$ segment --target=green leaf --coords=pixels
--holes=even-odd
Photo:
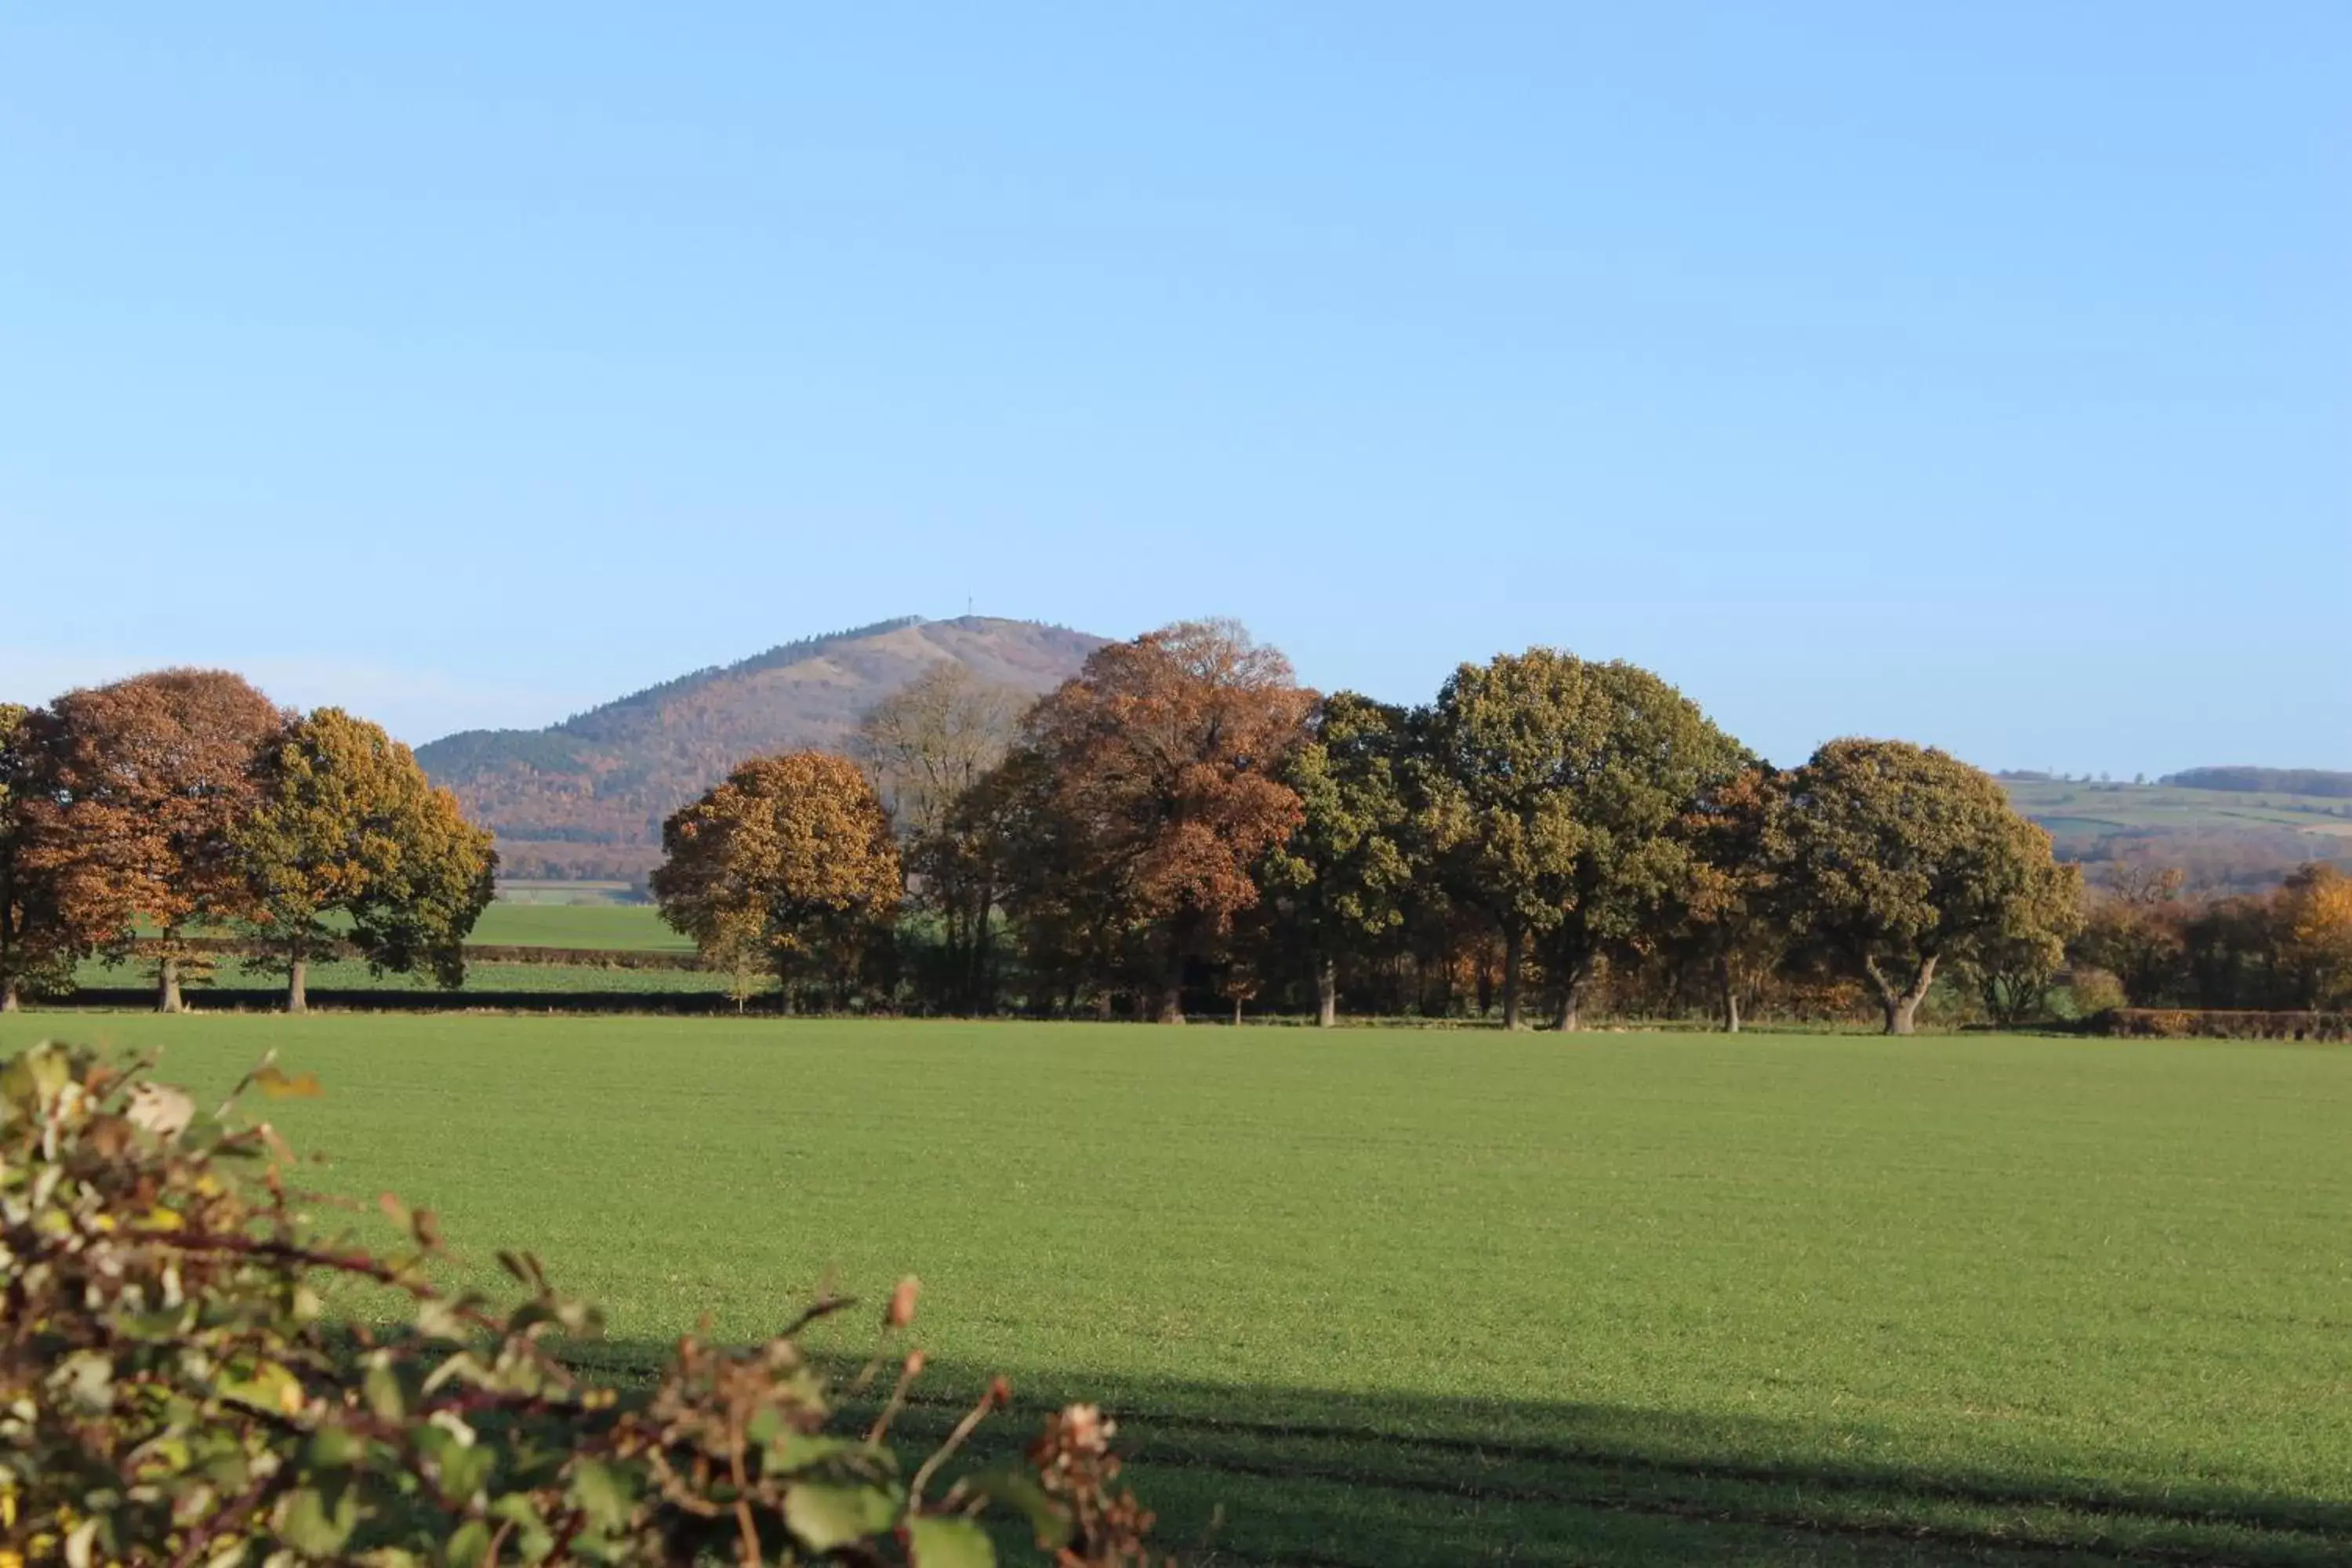
[[[304,1463],[313,1469],[342,1469],[358,1463],[366,1454],[365,1441],[344,1426],[330,1425],[322,1426],[313,1433],[305,1447]]]
[[[776,1474],[791,1474],[803,1470],[839,1455],[860,1451],[865,1445],[849,1439],[808,1434],[789,1428],[764,1446],[766,1469]]]
[[[281,1506],[277,1526],[278,1538],[284,1545],[310,1557],[329,1557],[338,1552],[356,1529],[361,1516],[356,1489],[343,1484],[299,1488],[289,1494]]]
[[[977,1523],[959,1518],[916,1516],[906,1521],[912,1568],[994,1568],[997,1560],[992,1542]]]
[[[509,1540],[519,1548],[521,1560],[528,1562],[542,1558],[552,1549],[553,1538],[530,1499],[522,1493],[509,1493],[492,1501],[486,1511],[489,1518],[504,1521],[515,1527]]]
[[[1020,1470],[988,1471],[967,1479],[962,1484],[969,1492],[1017,1511],[1027,1518],[1041,1550],[1057,1550],[1067,1542],[1073,1531],[1068,1513],[1050,1498],[1033,1477]]]
[[[481,1489],[489,1479],[496,1464],[497,1453],[488,1447],[451,1447],[443,1452],[439,1463],[439,1484],[444,1500],[454,1505],[461,1505]]]
[[[571,1480],[571,1493],[594,1530],[615,1532],[625,1525],[635,1505],[635,1479],[618,1468],[595,1460],[581,1460],[574,1468]]]
[[[895,1493],[879,1487],[800,1482],[786,1489],[783,1509],[786,1523],[803,1546],[812,1552],[822,1553],[875,1537],[890,1529],[898,1512]]]
[[[398,1374],[389,1365],[378,1364],[368,1369],[363,1378],[363,1394],[370,1411],[381,1420],[401,1421],[405,1416],[405,1396]]]
[[[476,1568],[487,1559],[492,1539],[492,1530],[479,1518],[466,1521],[450,1535],[443,1549],[443,1559],[449,1568]]]

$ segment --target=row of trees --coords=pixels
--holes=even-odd
[[[495,860],[488,833],[466,821],[449,793],[432,787],[408,751],[377,726],[331,707],[305,714],[279,709],[236,675],[176,668],[68,693],[38,710],[0,705],[0,1009],[14,1009],[21,996],[69,988],[75,964],[94,954],[152,953],[160,1009],[179,1010],[184,971],[207,956],[191,939],[224,930],[242,934],[287,976],[289,1008],[303,1009],[308,963],[352,944],[379,971],[428,969],[446,985],[463,980],[463,942],[491,894]]]
[[[2187,879],[2180,868],[2137,861],[2109,868],[2090,899],[2086,921],[2070,953],[2077,967],[2110,973],[2130,1005],[2270,1010],[2352,1007],[2352,878],[2330,864],[2308,864],[2264,893],[2200,899],[2187,892]]]
[[[1890,1033],[1908,1033],[1937,975],[1958,966],[1996,997],[2046,985],[2077,922],[2078,880],[1990,778],[1939,752],[1895,742],[1837,741],[1790,773],[1770,769],[1650,671],[1539,648],[1459,668],[1431,703],[1413,710],[1300,688],[1285,658],[1229,623],[1184,623],[1095,652],[1079,675],[1033,706],[946,667],[875,710],[856,760],[811,752],[752,762],[668,821],[654,890],[668,920],[730,967],[767,964],[785,987],[835,1002],[887,986],[940,1012],[1130,1010],[1175,1023],[1210,988],[1234,1002],[1308,989],[1326,1025],[1349,987],[1392,998],[1405,975],[1424,1011],[1494,1004],[1512,1027],[1545,1009],[1557,1027],[1575,1029],[1602,974],[1643,975],[1677,991],[1701,980],[1733,1028],[1744,1000],[1776,984],[1867,986]],[[919,942],[893,940],[910,904]]]

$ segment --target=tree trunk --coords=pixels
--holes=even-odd
[[[1234,998],[1234,1026],[1237,1027],[1242,1026],[1244,1022],[1244,1000],[1238,995]]]
[[[1929,992],[1937,960],[1933,954],[1921,961],[1907,984],[1898,989],[1874,959],[1865,967],[1879,992],[1885,1018],[1885,1033],[1889,1036],[1909,1036],[1915,1033],[1916,1010]]]
[[[166,955],[159,961],[157,971],[158,994],[157,1011],[165,1014],[177,1014],[184,1011],[177,956]]]
[[[297,952],[289,961],[286,1009],[290,1014],[307,1013],[307,959]]]
[[[1114,998],[1111,993],[1107,990],[1098,993],[1094,1000],[1097,1016],[1099,1021],[1108,1022],[1112,1021]]]
[[[1577,1032],[1580,1027],[1580,1005],[1583,993],[1596,969],[1597,956],[1589,954],[1577,960],[1562,984],[1555,1027],[1561,1032]]]
[[[1502,987],[1503,1026],[1507,1030],[1517,1030],[1522,1026],[1521,1007],[1521,978],[1523,935],[1520,930],[1515,925],[1505,931],[1505,949]]]
[[[1718,955],[1717,972],[1726,1032],[1731,1034],[1740,1033],[1741,1022],[1738,993],[1729,955]]]
[[[16,980],[12,976],[0,979],[0,1014],[12,1013],[19,1010],[18,984]]]
[[[1174,928],[1170,934],[1165,970],[1156,1020],[1162,1025],[1181,1025],[1185,1022],[1182,1002],[1182,987],[1186,945],[1182,918],[1171,922]]]
[[[1316,971],[1316,982],[1318,1004],[1318,1026],[1325,1028],[1334,1027],[1337,1022],[1337,981],[1336,962],[1328,956],[1318,959]]]

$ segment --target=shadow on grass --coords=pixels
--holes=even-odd
[[[2280,1496],[2189,1479],[2157,1485],[2105,1482],[2093,1463],[2023,1458],[2006,1467],[1930,1468],[1880,1458],[1840,1458],[1841,1447],[1882,1456],[1898,1452],[1891,1438],[1844,1426],[1833,1431],[1769,1419],[1535,1402],[1478,1402],[1202,1384],[1044,1377],[984,1428],[973,1452],[982,1461],[1012,1457],[1034,1431],[1039,1415],[1067,1397],[1097,1401],[1118,1418],[1130,1481],[1162,1521],[1158,1538],[1192,1562],[1385,1568],[1471,1562],[1617,1564],[2134,1562],[2168,1563],[2338,1564],[2352,1563],[2352,1499]],[[974,1369],[934,1364],[900,1427],[910,1444],[937,1440],[986,1380]],[[624,1379],[656,1363],[668,1347],[626,1342],[582,1347],[579,1363]]]

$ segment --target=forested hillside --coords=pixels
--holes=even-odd
[[[732,665],[708,668],[644,689],[541,730],[471,731],[420,747],[416,755],[435,781],[454,789],[473,816],[496,830],[504,870],[514,876],[635,876],[656,863],[662,817],[750,756],[793,748],[840,746],[866,710],[930,668],[955,662],[988,681],[1043,693],[1066,679],[1103,639],[1064,627],[974,616],[943,622],[908,617],[787,644]]]

